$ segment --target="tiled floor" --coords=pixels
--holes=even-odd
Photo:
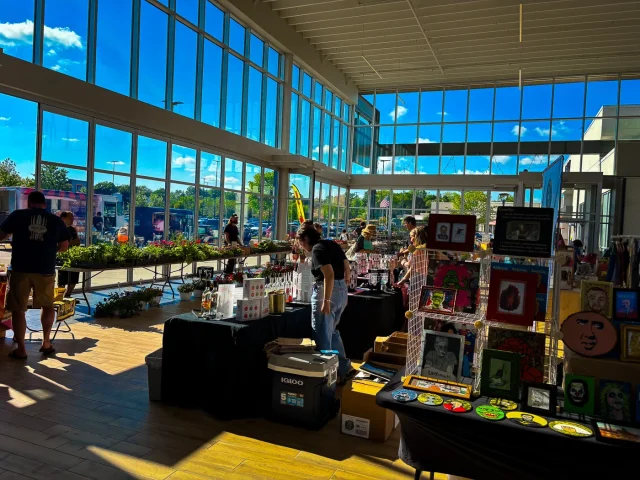
[[[38,352],[39,345],[36,341],[28,346],[30,357],[26,363],[8,359],[7,354],[13,347],[9,338],[0,341],[0,480],[19,479],[118,479],[123,478],[178,479],[227,478],[303,479],[380,479],[413,478],[413,470],[397,459],[399,428],[384,445],[340,434],[337,419],[317,433],[258,419],[222,422],[200,411],[176,408],[148,402],[145,356],[161,346],[163,321],[171,315],[191,309],[195,303],[174,301],[168,295],[162,308],[151,309],[131,319],[95,319],[79,314],[72,328],[77,340],[63,334],[55,341],[56,357],[44,358]]]

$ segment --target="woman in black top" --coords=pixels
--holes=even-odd
[[[79,280],[79,272],[71,272],[60,270],[58,273],[58,287],[66,287],[64,295],[65,297],[70,298],[73,291]],[[74,216],[72,212],[68,211],[61,212],[60,217],[65,224],[69,233],[69,248],[80,245],[80,242],[78,234],[76,230],[72,225],[74,220]]]
[[[239,231],[237,226],[238,222],[238,216],[234,212],[231,216],[227,225],[224,230],[224,235],[225,245],[232,246],[234,241],[237,245],[242,245],[240,241],[239,235]],[[236,262],[237,261],[233,258],[227,260],[227,263],[225,268],[224,273],[228,275],[233,274]]]
[[[347,280],[350,275],[350,265],[341,247],[336,242],[328,240],[322,240],[317,230],[311,225],[303,224],[297,233],[296,237],[300,246],[311,255],[311,261],[312,273],[315,279],[312,296],[312,327],[317,348],[321,350],[334,350],[338,352],[339,363],[338,372],[341,384],[352,378],[355,372],[352,368],[350,360],[346,357],[344,346],[337,327],[348,300]]]

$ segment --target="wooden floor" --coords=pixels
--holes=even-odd
[[[138,478],[159,479],[248,478],[281,479],[388,479],[413,478],[414,471],[397,458],[399,429],[383,444],[346,436],[340,433],[338,420],[334,420],[318,433],[273,423],[261,419],[221,422],[202,412],[165,406],[148,402],[145,356],[161,347],[163,321],[171,315],[192,308],[188,301],[146,312],[132,319],[77,323],[72,326],[76,340],[62,334],[55,342],[57,355],[47,359],[38,354],[39,342],[28,345],[30,357],[26,363],[12,360],[6,356],[13,347],[9,339],[0,340],[0,480],[19,479],[105,479]],[[186,355],[190,346],[184,345]]]

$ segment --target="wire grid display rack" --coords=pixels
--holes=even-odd
[[[439,258],[448,258],[440,255],[445,253],[437,250],[416,249],[411,258],[411,278],[409,284],[409,311],[413,312],[408,324],[408,344],[406,370],[407,375],[420,374],[422,359],[425,323],[431,320],[461,325],[474,330],[476,334],[473,361],[471,367],[472,378],[464,381],[472,384],[474,393],[479,393],[482,359],[482,352],[486,347],[489,327],[529,331],[545,334],[545,377],[548,383],[555,383],[558,350],[559,308],[560,289],[552,286],[560,284],[559,270],[554,259],[540,258],[509,257],[512,262],[527,265],[546,266],[549,270],[547,290],[547,309],[545,322],[534,321],[533,327],[524,327],[492,321],[487,321],[486,316],[492,262],[501,262],[505,257],[494,256],[490,251],[479,252],[480,274],[479,284],[480,300],[474,314],[461,313],[447,314],[420,312],[418,310],[422,287],[427,285],[428,267],[429,260]],[[447,251],[448,256],[458,260],[470,257],[468,253]],[[475,327],[478,321],[482,322],[479,328]]]

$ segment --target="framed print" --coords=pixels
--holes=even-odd
[[[533,273],[515,272],[492,269],[490,279],[487,313],[487,320],[502,322],[526,326],[532,326],[534,321],[536,301],[537,275]]]
[[[472,252],[474,248],[476,225],[476,215],[431,214],[429,217],[427,245],[428,249],[455,251]]]
[[[485,349],[483,353],[481,376],[481,394],[485,396],[502,398],[517,401],[519,400],[520,386],[520,366],[521,356],[516,353]]]
[[[591,311],[605,316],[610,319],[612,316],[613,292],[613,284],[610,282],[583,280],[581,283],[581,311]]]
[[[464,337],[460,335],[424,330],[423,352],[421,372],[422,376],[445,379],[445,380],[458,381],[462,378],[462,372],[464,345]]]
[[[619,382],[611,380],[600,380],[599,411],[599,416],[607,420],[618,422],[628,422],[632,420],[631,413],[631,384],[624,382]]]
[[[618,333],[612,322],[606,317],[600,314],[590,311],[584,311],[575,313],[567,317],[561,326],[562,340],[566,347],[578,354],[589,357],[594,357],[606,354],[616,347],[618,337]]]
[[[493,262],[490,268],[497,270],[501,270],[513,272],[521,272],[535,274],[537,279],[536,294],[535,321],[545,321],[547,310],[547,294],[549,274],[549,268],[545,266],[531,265],[505,264],[503,263]]]
[[[640,362],[640,325],[634,325],[626,324],[621,326],[621,361]]]
[[[425,329],[440,332],[458,335],[464,337],[463,359],[461,377],[472,377],[471,367],[473,366],[476,340],[476,331],[472,325],[453,321],[449,322],[445,320],[438,320],[427,318],[425,320]]]
[[[515,330],[490,326],[488,334],[487,348],[495,350],[507,351],[517,353],[521,355],[521,380],[525,381],[543,383],[544,377],[545,334],[526,331]]]
[[[418,311],[422,312],[439,313],[450,314],[454,312],[457,291],[453,289],[428,286],[423,286],[421,292],[419,303]]]
[[[479,303],[479,295],[480,263],[470,262],[459,262],[455,261],[431,259],[429,262],[427,274],[427,285],[431,285],[436,287],[451,288],[457,291],[455,306],[455,312],[460,312],[474,314]]]
[[[615,288],[613,292],[613,315],[614,319],[622,321],[638,321],[639,318],[638,313],[638,289],[625,289]]]
[[[553,231],[554,224],[553,219],[554,212],[553,208],[513,207],[497,207],[496,223],[494,235],[493,252],[500,255],[513,255],[527,257],[542,257],[547,258],[551,256]]]
[[[640,429],[624,426],[614,425],[593,419],[593,425],[597,440],[600,441],[615,444],[620,443],[640,445]]]
[[[591,377],[571,374],[566,374],[564,380],[564,412],[593,416],[595,409],[595,378]]]
[[[523,382],[522,399],[522,410],[532,413],[548,416],[555,416],[556,412],[557,398],[557,386],[548,384],[535,382]]]
[[[472,387],[473,386],[460,383],[413,375],[406,377],[403,383],[404,388],[439,394],[466,399],[471,399]]]

